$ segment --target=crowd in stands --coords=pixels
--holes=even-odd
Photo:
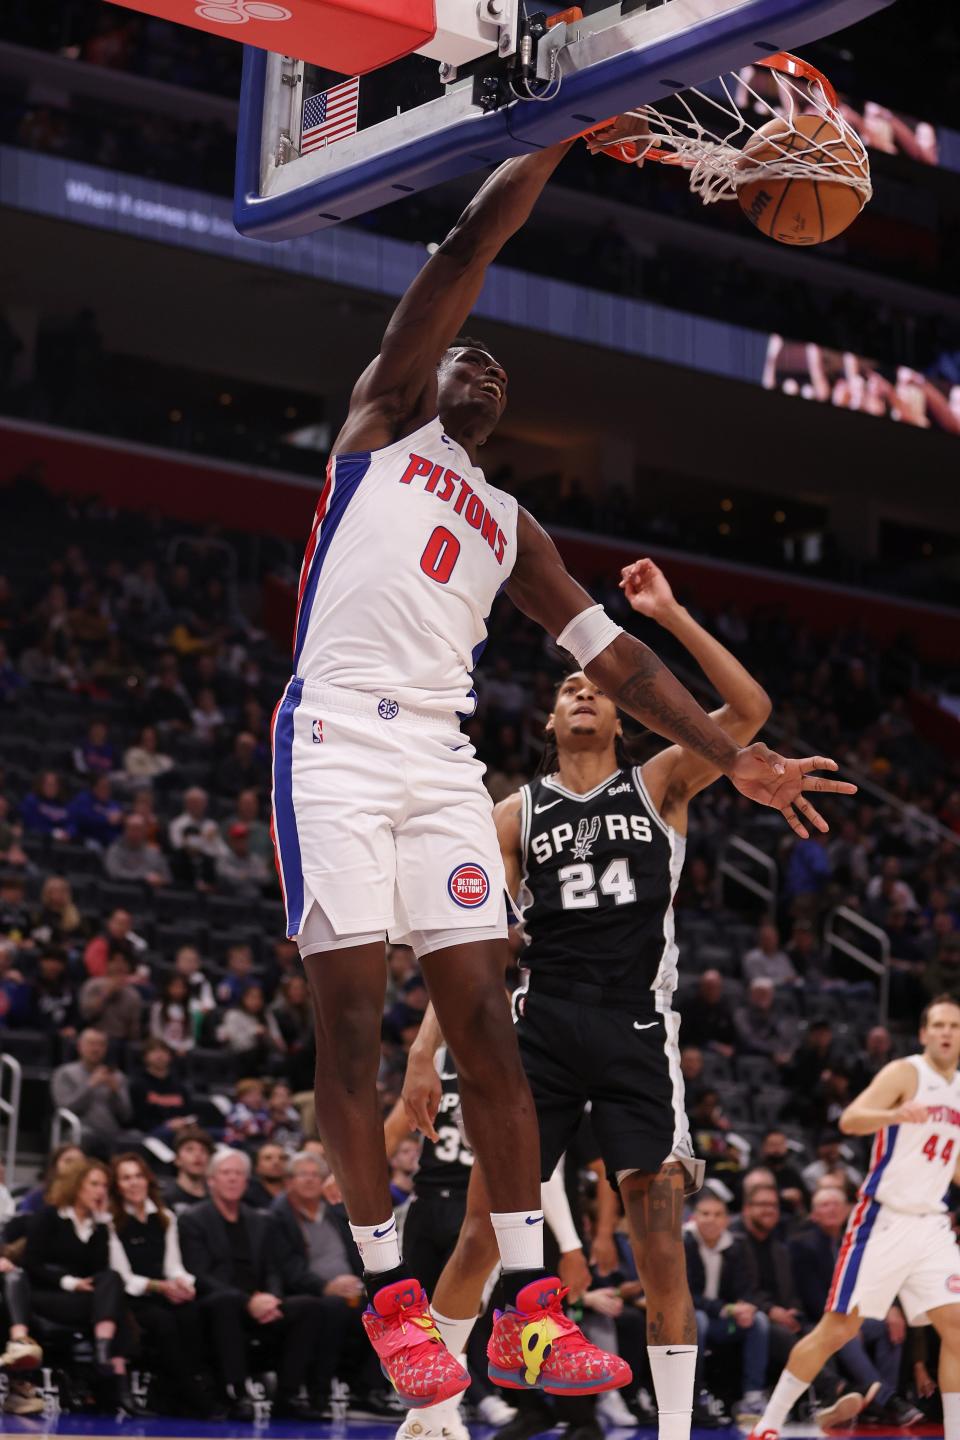
[[[285,936],[269,836],[269,718],[288,665],[240,600],[254,563],[242,537],[60,500],[23,480],[0,491],[0,519],[6,538],[0,598],[0,1046],[29,1063],[35,1104],[22,1123],[44,1146],[54,1110],[63,1110],[70,1140],[29,1193],[7,1200],[2,1270],[9,1331],[6,1364],[23,1366],[7,1405],[28,1414],[44,1404],[28,1378],[42,1346],[70,1403],[114,1403],[248,1417],[254,1402],[246,1380],[276,1369],[275,1413],[306,1419],[328,1412],[335,1380],[365,1413],[392,1413],[359,1335],[360,1268],[312,1115],[313,1023],[297,950]],[[878,654],[862,634],[838,629],[827,643],[784,615],[730,609],[708,620],[765,684],[791,751],[805,738],[887,791],[830,806],[831,834],[803,840],[720,784],[696,801],[677,907],[687,1105],[709,1186],[692,1212],[687,1244],[702,1337],[715,1358],[735,1348],[738,1363],[704,1371],[701,1415],[718,1417],[712,1388],[735,1404],[767,1386],[794,1335],[811,1323],[865,1155],[835,1133],[840,1109],[884,1061],[914,1047],[919,1010],[935,993],[960,987],[960,775],[912,731],[903,696],[913,657],[902,645]],[[501,799],[535,769],[560,658],[541,632],[504,603],[495,610],[478,714],[465,728],[487,762],[490,793]],[[427,997],[411,951],[395,946],[389,956],[380,1087],[385,1113],[394,1105]],[[827,1372],[827,1386],[879,1375],[883,1417],[904,1416],[904,1322],[896,1310]],[[874,978],[826,947],[824,917],[841,901],[883,929],[891,942],[891,1016],[882,1024]],[[613,1282],[597,1250],[590,1322],[614,1324],[643,1384],[642,1293],[620,1236]],[[749,839],[779,868],[777,897],[759,910],[720,874],[726,836]],[[389,1160],[398,1209],[416,1192],[417,1145],[406,1136]],[[612,576],[592,576],[594,592],[619,620],[632,624]],[[130,1386],[132,1368],[151,1370],[158,1388],[145,1399]],[[587,1249],[611,1238],[591,1234],[590,1180],[584,1192]],[[913,1384],[931,1358],[917,1349],[905,1379]],[[86,1357],[71,1350],[77,1326],[90,1334]]]

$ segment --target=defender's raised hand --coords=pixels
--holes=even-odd
[[[760,741],[740,750],[728,775],[731,781],[740,792],[753,801],[778,809],[798,836],[807,840],[809,833],[801,816],[823,833],[829,830],[828,823],[806,797],[806,792],[854,795],[858,788],[852,783],[825,778],[811,773],[817,770],[837,770],[837,763],[830,758],[818,756],[799,759],[789,759],[774,752]]]

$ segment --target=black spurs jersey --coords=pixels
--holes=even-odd
[[[474,1160],[474,1155],[464,1137],[460,1115],[459,1083],[454,1061],[447,1048],[443,1045],[437,1053],[435,1061],[440,1078],[442,1091],[440,1105],[435,1123],[438,1141],[424,1140],[415,1185],[417,1193],[441,1190],[465,1194]]]
[[[521,838],[524,878],[520,899],[527,947],[521,962],[530,967],[534,991],[540,978],[554,983],[589,982],[625,999],[653,991],[658,1009],[669,1009],[677,978],[677,948],[674,935],[673,901],[684,857],[685,839],[664,822],[648,797],[638,768],[617,771],[589,793],[580,796],[564,788],[556,775],[537,779],[521,788]]]

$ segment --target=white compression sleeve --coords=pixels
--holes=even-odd
[[[541,1199],[544,1217],[554,1236],[561,1254],[581,1249],[581,1242],[575,1227],[566,1192],[563,1173],[564,1161],[562,1156],[550,1179],[541,1185]]]
[[[556,644],[562,649],[569,651],[575,658],[582,670],[618,637],[624,631],[606,613],[603,606],[598,604],[582,611],[572,619],[556,638]]]

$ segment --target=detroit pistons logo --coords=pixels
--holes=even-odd
[[[458,866],[451,874],[448,881],[448,892],[452,901],[462,908],[471,909],[479,907],[487,900],[490,890],[488,876],[482,867],[472,862]]]

